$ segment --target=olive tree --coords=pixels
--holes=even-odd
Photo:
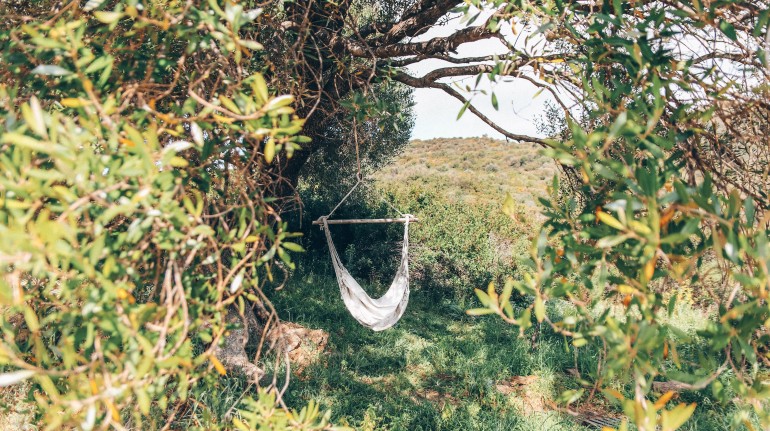
[[[532,270],[521,280],[511,280],[501,289],[476,290],[483,307],[469,311],[473,314],[495,314],[524,330],[539,322],[570,339],[576,354],[598,354],[598,367],[581,375],[583,387],[563,394],[567,403],[593,398],[601,390],[605,397],[618,402],[632,423],[640,430],[673,430],[685,423],[697,405],[670,402],[672,391],[652,398],[653,383],[666,382],[666,387],[681,391],[710,390],[715,401],[736,406],[732,423],[738,428],[757,416],[765,428],[769,421],[767,377],[770,312],[766,296],[770,281],[770,244],[768,240],[768,131],[770,127],[770,68],[768,64],[770,13],[765,2],[621,1],[606,2],[494,2],[501,20],[533,20],[538,27],[532,36],[547,42],[530,82],[553,94],[569,126],[560,140],[545,141],[546,153],[558,160],[575,179],[573,195],[556,195],[560,181],[554,179],[552,199],[542,199],[546,221],[532,251]],[[711,311],[698,334],[682,333],[672,318],[683,289],[692,290]],[[547,306],[562,299],[574,306],[573,313],[550,314]],[[513,307],[511,298],[515,290],[531,300],[526,307]],[[497,61],[497,70],[516,70],[518,58]]]
[[[260,11],[232,3],[109,1],[4,2],[0,7],[0,262],[0,387],[31,381],[30,395],[38,407],[37,418],[48,430],[77,427],[85,429],[167,429],[184,415],[201,429],[270,427],[300,429],[330,429],[316,405],[294,414],[277,404],[285,382],[276,380],[283,360],[277,316],[261,289],[265,282],[280,278],[293,263],[289,254],[302,250],[282,220],[276,195],[282,179],[270,168],[309,139],[300,134],[304,121],[296,115],[292,95],[277,95],[258,71],[245,66],[263,47],[257,41],[238,37],[241,30],[254,27]],[[217,390],[219,379],[232,369],[220,344],[254,312],[262,317],[262,329],[273,323],[273,380],[261,362],[249,361],[251,378],[263,388],[258,398],[246,397],[232,408],[232,419],[214,418],[196,399]]]

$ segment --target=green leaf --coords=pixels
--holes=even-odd
[[[264,151],[264,159],[268,164],[272,162],[274,158],[276,150],[275,140],[273,138],[269,138],[265,144]]]
[[[720,21],[719,26],[720,30],[729,38],[734,41],[738,40],[737,39],[737,34],[734,26],[729,22],[725,20],[721,20],[723,21]]]
[[[456,119],[459,120],[462,116],[466,110],[469,106],[470,105],[470,101],[466,101],[460,110],[458,114]]]
[[[542,322],[544,320],[545,316],[545,306],[544,302],[541,297],[539,295],[535,297],[534,308],[535,316],[538,322]]]
[[[712,383],[711,388],[712,390],[712,394],[716,399],[721,401],[723,397],[724,390],[724,386],[719,380],[716,380]]]
[[[151,401],[149,396],[144,388],[137,388],[135,392],[137,397],[137,401],[140,411],[145,415],[149,415],[150,411]]]
[[[94,17],[102,23],[107,24],[112,24],[120,20],[125,14],[121,12],[107,11],[98,11],[94,13]]]
[[[247,425],[239,419],[237,418],[233,418],[232,421],[233,425],[238,429],[242,431],[250,431],[253,429]]]
[[[596,248],[611,248],[616,246],[622,243],[627,240],[630,236],[623,234],[625,235],[620,235],[605,237],[601,238],[596,244]]]
[[[642,223],[635,220],[629,220],[628,225],[636,232],[642,235],[649,235],[653,233],[652,229],[646,225]]]
[[[661,421],[662,431],[674,431],[680,427],[688,420],[695,410],[697,404],[692,403],[690,404],[680,404],[671,410],[664,410],[661,414]]]
[[[259,103],[263,104],[267,101],[269,97],[268,88],[265,80],[262,74],[258,73],[252,76],[252,89],[255,96],[256,96]]]
[[[105,55],[100,57],[95,60],[86,68],[84,72],[88,74],[96,72],[104,69],[104,68],[112,65],[114,61],[114,57],[110,55]]]
[[[466,311],[466,315],[467,314],[471,316],[475,316],[486,315],[495,313],[495,311],[489,308],[476,308],[474,309],[470,309]]]
[[[571,404],[579,400],[585,392],[582,388],[577,390],[568,390],[561,393],[559,400],[565,404]]]
[[[512,218],[516,218],[516,205],[514,200],[510,193],[507,192],[502,208],[503,213],[507,215]]]
[[[482,305],[486,306],[490,306],[492,303],[490,296],[487,293],[480,289],[476,289],[474,290]]]
[[[31,137],[13,132],[4,134],[0,140],[0,142],[13,144],[23,148],[42,153],[47,153],[51,148],[43,143]]]
[[[212,342],[212,338],[211,335],[207,332],[203,331],[197,333],[198,338],[205,343],[210,343]]]
[[[223,95],[220,95],[219,98],[220,103],[227,108],[227,109],[236,114],[241,114],[241,111],[237,105],[229,98]]]
[[[624,111],[619,114],[614,122],[611,127],[609,133],[609,139],[613,139],[617,138],[624,127],[626,125],[628,113]]]
[[[622,223],[615,218],[609,214],[603,211],[598,211],[597,214],[598,219],[605,224],[619,230],[626,230]]]
[[[293,96],[289,95],[283,95],[272,99],[269,101],[265,107],[265,110],[269,111],[276,110],[279,108],[291,105],[294,101]]]
[[[520,327],[522,331],[532,326],[531,321],[531,312],[530,308],[526,308],[523,312],[519,318],[516,322]]]
[[[744,210],[746,218],[746,222],[749,226],[753,225],[756,209],[754,201],[751,197],[747,197],[743,203]]]
[[[283,248],[295,252],[303,252],[306,250],[300,245],[295,243],[289,242],[282,242],[281,244]]]
[[[189,162],[185,159],[181,157],[177,156],[175,156],[170,159],[169,163],[172,167],[183,168],[188,166]]]
[[[22,114],[26,123],[27,123],[35,134],[41,137],[47,137],[47,131],[44,119],[44,115],[39,101],[34,95],[30,100],[29,104],[22,105]]]
[[[511,308],[510,299],[514,286],[514,282],[512,279],[508,278],[505,283],[502,292],[500,296],[500,307],[507,312],[510,306]]]
[[[255,41],[251,40],[239,40],[239,44],[251,50],[263,50],[264,46],[261,44]]]
[[[672,295],[670,299],[669,300],[667,307],[667,312],[670,318],[671,315],[672,316],[675,310],[677,299],[678,301],[678,295]]]

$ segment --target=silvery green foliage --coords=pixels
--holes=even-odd
[[[685,423],[698,405],[670,401],[673,392],[656,399],[652,394],[653,382],[665,381],[685,392],[709,391],[700,396],[731,407],[736,428],[759,420],[766,428],[770,422],[768,368],[770,261],[767,182],[770,71],[767,67],[767,45],[770,14],[766,1],[699,2],[572,1],[532,2],[475,2],[479,6],[493,4],[500,11],[493,25],[531,24],[529,38],[542,60],[529,66],[534,81],[551,92],[567,110],[569,128],[563,141],[551,141],[545,151],[577,176],[578,182],[573,198],[556,197],[560,182],[554,178],[554,198],[542,200],[546,223],[533,246],[531,271],[524,278],[508,281],[502,289],[476,290],[482,306],[470,314],[496,314],[524,330],[541,321],[570,339],[577,355],[599,355],[599,369],[581,370],[585,379],[581,388],[562,394],[566,403],[580,402],[602,390],[605,398],[618,404],[638,430],[674,430]],[[703,328],[693,335],[679,331],[673,316],[686,291],[692,291],[705,311]],[[575,308],[574,314],[548,316],[549,303],[568,300]],[[517,309],[510,302],[514,290],[532,299],[527,307]],[[508,59],[497,63],[502,71]]]
[[[292,267],[291,252],[301,251],[270,201],[271,190],[280,179],[265,173],[275,161],[288,157],[306,139],[298,134],[303,124],[294,114],[292,96],[273,96],[261,74],[244,71],[242,59],[257,54],[260,44],[233,36],[246,26],[256,26],[257,12],[231,1],[147,2],[129,0],[117,2],[92,1],[60,10],[53,1],[2,5],[7,17],[0,25],[0,277],[0,382],[5,386],[31,381],[38,420],[47,430],[77,427],[85,429],[157,429],[176,421],[203,394],[215,392],[225,370],[214,352],[229,329],[225,319],[228,309],[251,307],[271,312],[260,286],[276,274],[277,266]],[[248,396],[232,412],[259,412],[259,423],[290,429],[326,429],[329,423],[317,413],[296,415],[277,407],[275,398],[265,395],[254,401]],[[249,418],[232,424],[203,409],[189,422],[205,429],[261,426]]]

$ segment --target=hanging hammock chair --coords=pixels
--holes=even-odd
[[[329,215],[321,217],[312,224],[320,225],[325,234],[333,265],[343,301],[351,314],[360,324],[375,331],[381,331],[389,328],[396,324],[405,311],[409,297],[408,245],[409,223],[418,221],[418,219],[408,214],[401,214],[401,218],[332,220],[328,219],[362,181],[359,181],[334,209]],[[394,279],[386,293],[379,298],[371,298],[351,275],[344,266],[333,242],[329,228],[329,224],[353,224],[390,223],[404,222],[404,231],[400,263]]]

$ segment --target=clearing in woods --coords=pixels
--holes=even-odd
[[[441,217],[475,217],[472,208],[490,207],[494,218],[501,216],[511,227],[489,222],[489,231],[478,237],[493,243],[496,231],[517,235],[501,251],[498,244],[484,245],[512,257],[503,272],[516,276],[516,261],[524,258],[537,225],[537,197],[545,195],[557,169],[552,160],[540,154],[537,146],[484,138],[414,140],[401,156],[377,174],[378,185],[404,199],[407,211],[413,211],[415,190],[431,190],[432,203],[423,204],[423,213],[417,214],[427,222],[414,227],[411,300],[403,318],[395,327],[383,332],[373,332],[356,324],[342,304],[325,248],[311,249],[312,263],[299,269],[286,288],[272,296],[283,319],[328,332],[328,344],[318,360],[293,379],[287,396],[289,405],[300,405],[313,398],[332,410],[336,421],[366,430],[583,430],[598,428],[578,425],[581,420],[613,419],[620,416],[619,409],[596,397],[590,404],[564,409],[557,406],[559,392],[579,388],[578,369],[585,373],[595,369],[595,353],[585,349],[576,357],[562,338],[537,327],[520,337],[517,329],[493,317],[472,318],[465,314],[465,309],[477,306],[471,290],[484,285],[467,285],[459,292],[424,279],[420,262],[424,254],[444,248],[439,242],[453,236],[451,231],[443,235],[435,230],[450,230],[462,219],[442,224]],[[717,407],[704,411],[699,410],[683,430],[721,430],[728,425]],[[693,331],[699,314],[689,309],[679,313],[684,331]],[[501,209],[506,192],[511,194],[517,206],[514,219],[502,215]],[[570,312],[558,304],[549,304],[549,313]]]

